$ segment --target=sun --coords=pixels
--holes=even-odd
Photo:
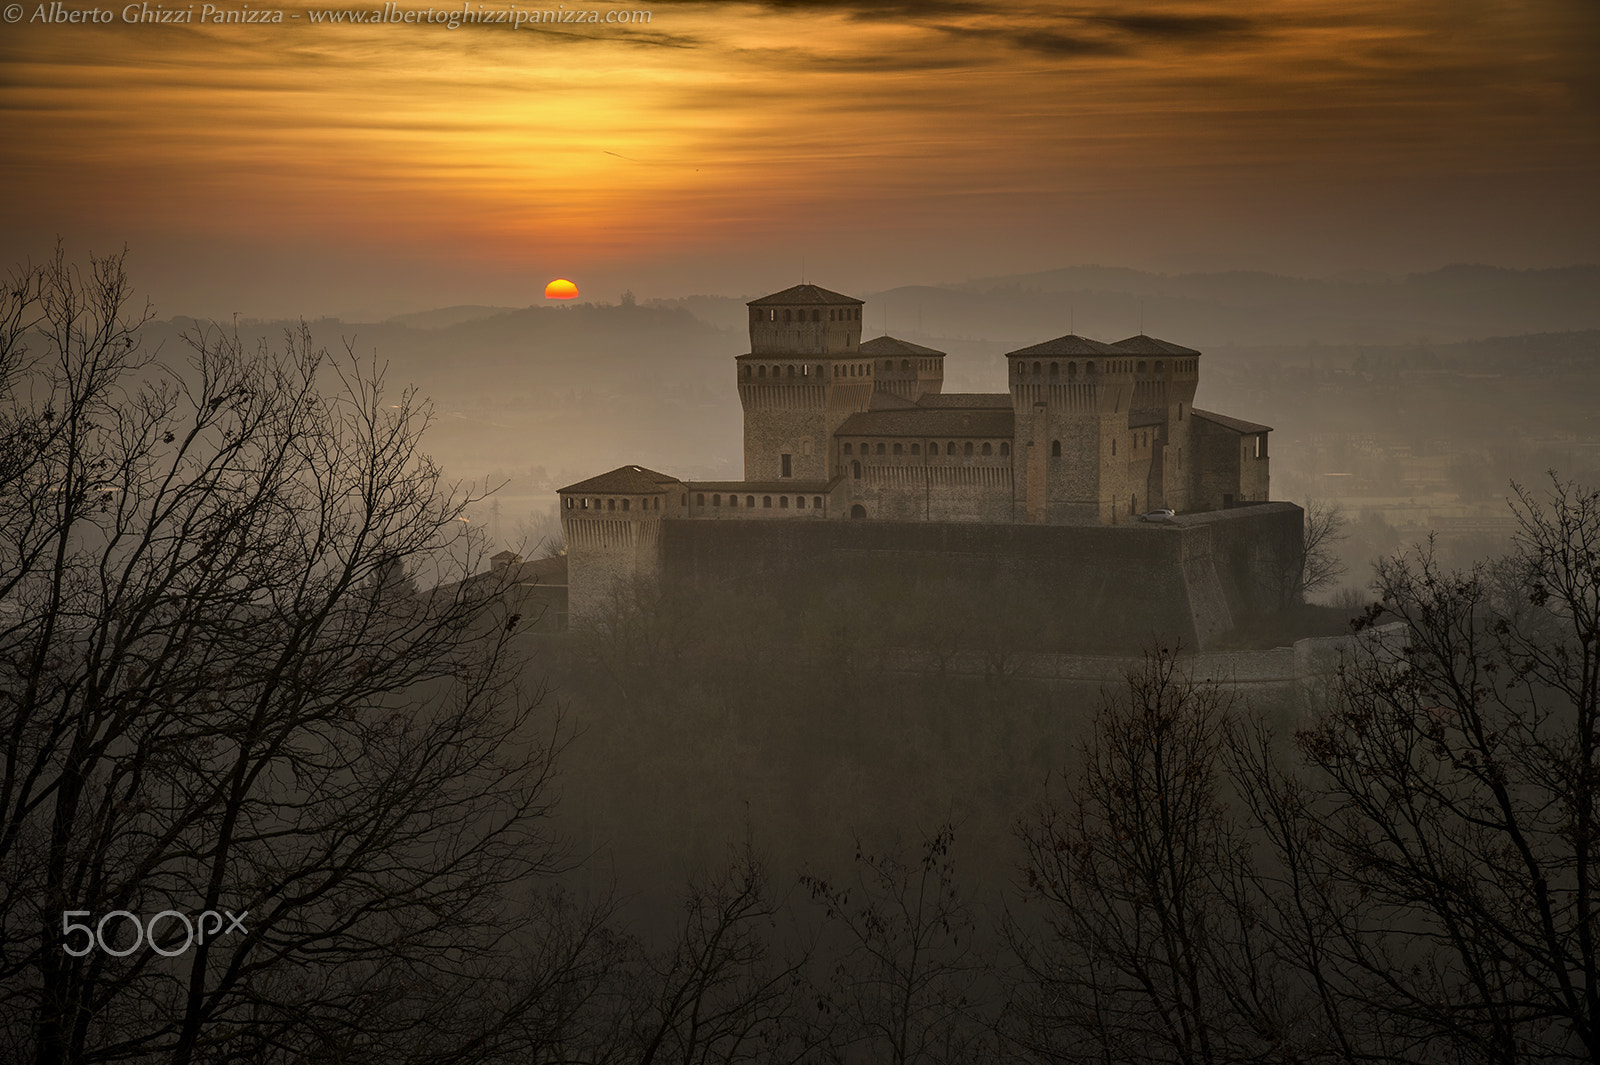
[[[546,299],[568,300],[576,298],[579,294],[578,286],[570,280],[558,278],[549,282],[546,287],[544,293]]]

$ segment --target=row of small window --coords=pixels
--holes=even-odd
[[[791,506],[790,496],[777,496],[777,509],[787,509]],[[723,495],[713,493],[710,497],[710,507],[723,507]],[[797,509],[807,509],[807,499],[803,496],[795,496],[792,505]],[[762,496],[761,508],[768,509],[774,508],[774,496]],[[738,508],[740,504],[738,495],[730,494],[727,498],[727,507]],[[745,499],[744,508],[753,510],[756,506],[756,496],[748,495]],[[813,496],[811,505],[812,509],[822,510],[823,496]],[[696,493],[696,505],[704,508],[707,504],[707,497],[705,493]]]
[[[1141,360],[1136,363],[1132,361],[1113,361],[1107,364],[1107,373],[1131,372],[1147,373],[1147,363]],[[1061,376],[1061,365],[1058,361],[1049,363],[1047,368],[1040,362],[1032,362],[1031,367],[1032,376],[1048,375],[1052,380]],[[1176,372],[1185,372],[1194,370],[1195,360],[1182,360],[1174,366]],[[1020,360],[1015,363],[1015,376],[1020,377],[1028,376],[1028,363]],[[1066,375],[1070,378],[1076,376],[1078,369],[1076,362],[1067,362],[1066,367]],[[1096,373],[1096,364],[1091,361],[1084,364],[1084,371],[1087,375]],[[1164,372],[1164,362],[1158,360],[1154,365],[1154,372],[1159,374]]]
[[[934,360],[920,359],[916,363],[918,371],[930,371],[937,368],[934,364]],[[901,372],[909,372],[913,369],[912,360],[902,359],[899,367]],[[895,369],[893,361],[885,359],[883,363],[882,370],[891,372]]]
[[[962,445],[962,454],[967,458],[975,455],[990,456],[994,454],[994,446],[989,442],[981,443],[981,450],[975,450],[975,443],[970,441]],[[957,455],[957,443],[951,440],[945,446],[943,454],[950,456]],[[1002,442],[998,445],[1000,457],[1010,456],[1011,451],[1010,442]],[[941,446],[936,442],[928,442],[928,456],[939,456]],[[872,445],[864,441],[859,444],[859,454],[866,457],[871,453]],[[909,452],[911,456],[921,456],[921,443],[910,443]],[[904,454],[903,445],[897,442],[892,445],[892,456],[900,456]],[[855,454],[852,443],[847,442],[842,445],[842,454],[848,456]],[[884,443],[877,443],[875,449],[875,454],[881,456],[889,454]]]
[[[834,364],[833,377],[841,377],[872,376],[872,364],[854,364],[846,365]],[[785,366],[771,366],[770,377],[775,378],[785,377],[790,378],[811,376],[809,365],[800,365],[798,375],[794,365]],[[762,365],[756,368],[755,378],[769,378],[768,366]],[[752,367],[745,364],[742,375],[746,379],[752,378]],[[824,375],[824,368],[820,364],[816,368],[818,378]]]
[[[773,308],[766,311],[765,320],[771,322],[818,322],[822,321],[820,309],[782,309],[780,320],[778,309]],[[860,321],[860,308],[838,308],[828,310],[828,321]],[[752,310],[752,322],[763,321],[763,314],[760,309]]]
[[[621,498],[619,507],[617,498],[585,498],[577,499],[566,497],[566,509],[599,510],[615,511],[619,510],[630,511],[631,502],[629,498]],[[640,499],[640,510],[659,510],[661,501],[659,497]]]

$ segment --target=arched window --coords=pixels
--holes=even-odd
[[[779,509],[788,509],[789,500],[787,496],[781,496],[779,499]]]
[[[736,509],[738,505],[737,495],[729,495],[729,506]]]
[[[845,442],[842,450],[844,455],[848,456],[853,454],[852,444],[848,442]]]
[[[910,446],[910,454],[913,456],[920,456],[921,452],[921,448],[919,443],[912,443]]]
[[[973,442],[969,441],[964,444],[963,453],[965,457],[972,457],[974,453],[974,447]]]
[[[719,493],[717,494],[713,494],[712,499],[712,507],[721,507],[721,497]]]
[[[767,367],[763,365],[759,367],[758,376],[763,378],[766,377],[767,371]]]
[[[746,366],[742,367],[742,374],[745,378],[749,378],[751,376],[751,372],[750,368],[747,364]]]
[[[755,504],[755,497],[752,495],[747,496],[746,505],[747,508],[754,508]]]
[[[898,442],[893,445],[893,453],[896,457],[902,455],[902,445]]]
[[[1146,364],[1142,359],[1137,364],[1137,372],[1142,373],[1146,372]]]
[[[852,520],[863,520],[867,517],[867,513],[865,507],[859,504],[852,506],[850,516]]]
[[[876,445],[876,454],[880,456],[885,455],[885,445],[881,442]]]
[[[815,496],[813,499],[813,509],[822,509],[822,496]]]
[[[956,453],[956,446],[955,442],[951,441],[946,444],[946,456],[954,456]]]
[[[792,365],[788,365],[786,372],[786,376],[792,378],[795,374],[795,367]]]
[[[1051,448],[1051,454],[1053,458],[1059,458],[1062,454],[1061,442],[1058,440],[1053,440]]]
[[[902,360],[901,371],[909,372],[911,368],[910,361],[908,360]]]
[[[607,511],[614,511],[616,508],[616,499],[607,499]]]
[[[705,506],[705,497],[703,493],[696,493],[696,506]]]
[[[860,479],[862,475],[861,470],[861,463],[857,460],[852,462],[852,475],[854,479]]]
[[[1164,369],[1164,365],[1162,361],[1157,361],[1154,368],[1156,373],[1158,374],[1162,373]]]
[[[811,316],[813,322],[821,322],[821,316],[820,309],[814,309]]]
[[[796,499],[796,509],[805,509],[806,505],[806,501],[804,496],[798,496]]]
[[[1000,455],[1003,457],[1010,455],[1010,444],[1007,442],[1001,442],[1000,447]]]
[[[791,321],[791,310],[785,308],[784,315],[784,321],[787,323]]]

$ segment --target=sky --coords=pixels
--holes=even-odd
[[[1092,263],[1170,272],[1253,269],[1316,277],[1360,269],[1402,273],[1462,262],[1536,268],[1600,260],[1600,0],[1101,0],[1080,4],[977,0],[602,4],[436,3],[435,19],[463,11],[505,22],[426,22],[427,0],[329,8],[239,2],[28,0],[6,7],[0,29],[0,230],[10,262],[45,255],[58,238],[74,256],[128,248],[135,281],[161,316],[372,316],[458,304],[530,305],[552,277],[572,277],[586,298],[764,294],[805,279],[850,293]],[[603,21],[514,23],[544,11]],[[141,12],[187,14],[188,23],[138,23]],[[282,22],[211,22],[243,12]]]

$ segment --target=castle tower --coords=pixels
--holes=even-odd
[[[638,466],[625,466],[558,490],[562,528],[568,547],[568,613],[574,619],[592,618],[629,583],[657,578],[661,570],[661,520],[681,516],[686,508],[686,487],[675,478]]]
[[[1016,433],[1013,455],[1017,510],[1013,520],[1053,524],[1084,523],[1118,524],[1128,521],[1135,497],[1144,493],[1130,490],[1127,464],[1132,436],[1127,424],[1136,384],[1133,358],[1118,347],[1071,334],[1006,354]]]
[[[1145,493],[1150,508],[1165,507],[1180,511],[1190,509],[1190,474],[1197,458],[1191,433],[1193,402],[1198,384],[1200,351],[1141,334],[1115,343],[1114,347],[1134,356],[1135,386],[1131,410],[1146,415],[1146,425],[1160,427],[1151,431],[1152,443]]]
[[[744,411],[745,447],[745,480],[754,482],[787,480],[825,482],[835,474],[838,458],[833,452],[833,434],[848,416],[868,408],[874,385],[874,360],[860,352],[861,301],[807,283],[750,302],[750,352],[736,359],[737,386]]]
[[[885,335],[862,343],[859,351],[873,358],[875,389],[914,403],[924,395],[941,393],[944,375],[943,362],[946,353]]]

